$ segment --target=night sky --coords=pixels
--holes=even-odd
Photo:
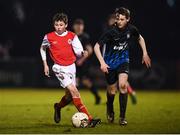
[[[71,25],[74,19],[79,17],[85,19],[86,31],[90,34],[93,45],[102,33],[102,28],[108,14],[112,13],[115,8],[122,6],[129,8],[131,12],[131,21],[139,30],[145,39],[150,55],[153,59],[167,59],[178,60],[180,57],[179,53],[180,49],[179,44],[179,22],[178,17],[179,9],[179,2],[176,0],[154,0],[150,1],[144,0],[137,1],[129,0],[114,0],[108,1],[98,0],[85,1],[59,0],[47,1],[39,0],[5,0],[0,2],[0,43],[4,45],[10,42],[12,45],[10,52],[12,58],[21,57],[39,57],[39,48],[42,41],[44,35],[49,32],[53,30],[52,25],[52,16],[57,12],[64,12],[68,14],[69,18],[69,25],[68,29],[71,30]],[[136,54],[138,47],[132,47],[132,54]],[[18,5],[22,12],[21,16],[18,16],[17,6]]]

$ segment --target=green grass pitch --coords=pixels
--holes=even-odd
[[[106,108],[105,104],[106,100],[105,91],[100,91],[102,99],[102,103],[99,105],[94,105],[94,99],[92,95],[89,91],[85,90],[80,90],[81,96],[90,113],[95,117],[98,117],[102,119],[102,123],[94,128],[74,128],[71,123],[71,116],[77,111],[73,105],[66,106],[62,111],[62,120],[60,124],[55,124],[53,120],[53,112],[54,114],[53,106],[54,102],[58,102],[64,93],[64,90],[50,89],[0,89],[0,133],[32,133],[65,134],[80,133],[89,134],[93,133],[97,134],[102,133],[106,134],[111,133],[111,134],[116,133],[116,134],[127,133],[180,133],[180,92],[176,91],[171,92],[163,91],[159,92],[155,91],[137,91],[138,102],[137,105],[132,105],[130,98],[128,102],[127,115],[128,125],[124,127],[119,126],[118,121],[119,112],[118,95],[116,95],[114,106],[115,108],[115,120],[114,124],[108,124],[106,118]]]

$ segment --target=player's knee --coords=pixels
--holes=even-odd
[[[120,92],[123,93],[127,93],[127,83],[123,82],[122,81],[119,85]]]
[[[110,95],[115,95],[116,93],[116,87],[114,86],[108,86],[107,90]]]
[[[80,96],[80,94],[77,88],[73,85],[72,85],[68,87],[69,92],[70,91],[72,98],[79,98]]]
[[[119,88],[122,89],[126,89],[127,87],[126,83],[121,83],[120,85],[119,83]]]
[[[115,95],[117,93],[114,91],[109,91],[107,92],[111,95]]]
[[[72,92],[72,97],[75,98],[80,98],[80,94],[78,90],[76,89],[75,88]]]
[[[87,88],[91,88],[92,86],[92,82],[88,79],[83,79],[82,81],[83,85],[87,87]]]

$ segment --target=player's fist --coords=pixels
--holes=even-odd
[[[49,75],[49,69],[48,65],[44,65],[44,73],[47,77],[51,77]]]
[[[87,59],[88,55],[88,51],[85,50],[83,53],[83,57],[86,57]]]
[[[149,56],[147,55],[149,54],[145,54],[143,55],[142,64],[143,64],[144,62],[148,69],[149,68],[151,67],[151,60]]]
[[[106,63],[102,63],[100,69],[101,67],[102,72],[107,73],[108,73],[108,69],[109,67]]]

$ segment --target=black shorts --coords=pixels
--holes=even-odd
[[[118,81],[118,76],[120,73],[124,73],[129,74],[129,63],[126,62],[126,63],[121,64],[118,68],[111,70],[107,71],[110,73],[107,74],[106,72],[105,76],[108,84],[111,85],[115,83],[116,83],[117,79]]]

